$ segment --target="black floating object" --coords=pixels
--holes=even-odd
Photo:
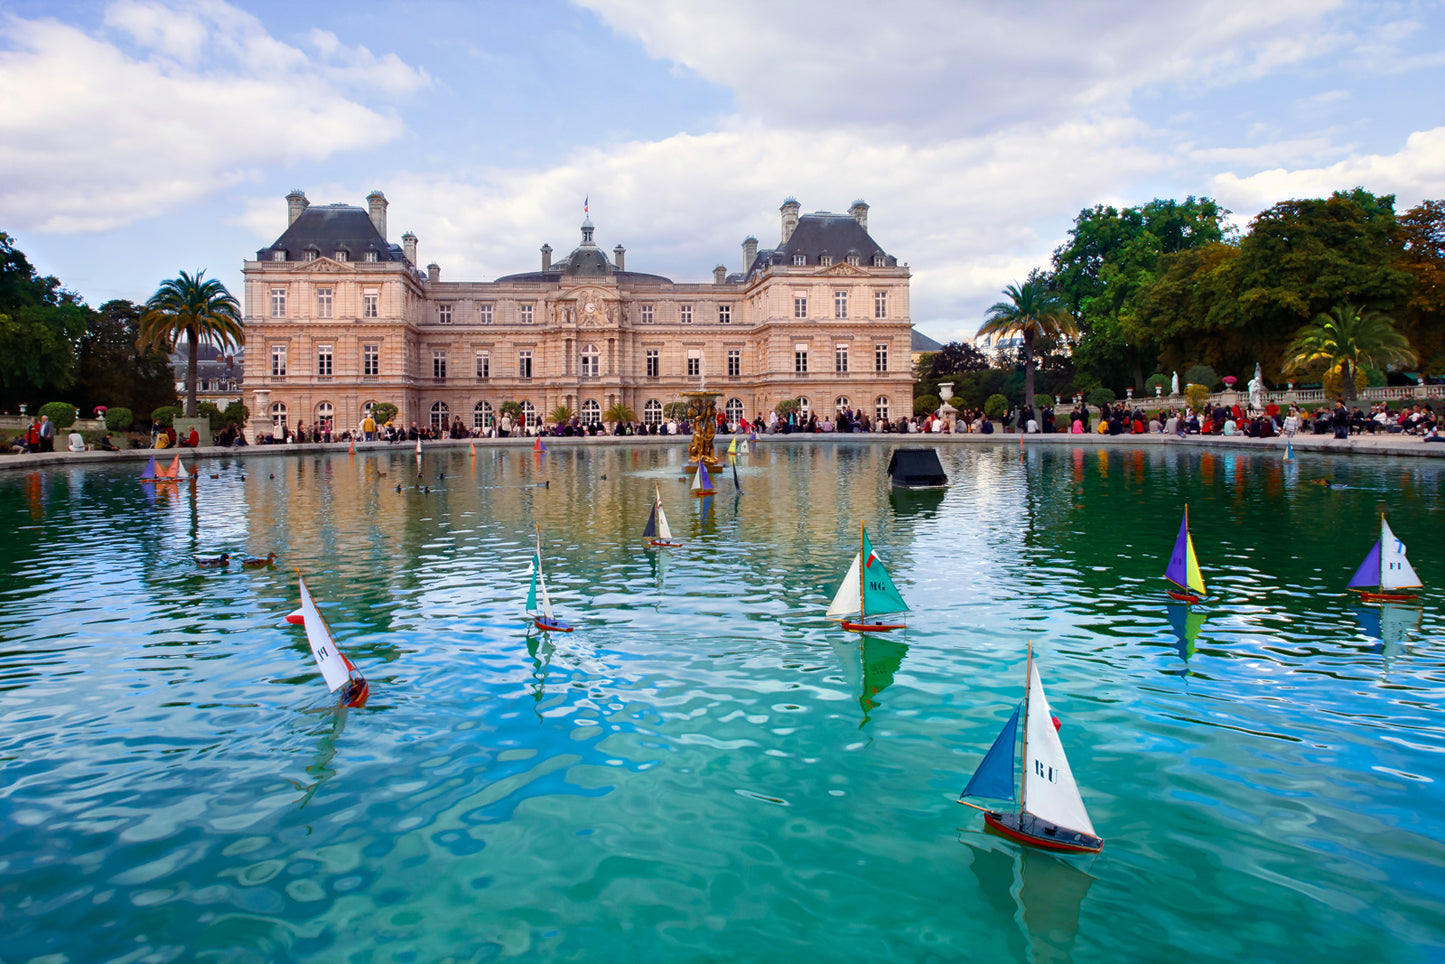
[[[423,493],[425,494],[429,494],[431,490],[429,486],[424,486],[423,489]]]
[[[550,487],[550,480],[545,480],[544,483],[544,487],[549,489]]]
[[[269,478],[274,480],[274,473],[273,473],[269,475]]]
[[[402,487],[400,483],[396,483],[395,490],[398,494],[402,491]]]
[[[604,481],[608,478],[606,474],[602,474],[600,478]]]
[[[246,476],[244,473],[240,475],[240,481],[244,482],[245,480],[246,482]]]
[[[902,488],[928,488],[945,486],[949,482],[934,448],[899,448],[894,451],[887,469],[894,486]]]
[[[445,480],[445,476],[444,472],[439,471],[437,477],[438,481]]]

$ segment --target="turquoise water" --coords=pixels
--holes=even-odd
[[[0,923],[4,961],[795,961],[1161,961],[1437,962],[1445,952],[1445,650],[1442,646],[1441,465],[1432,461],[1210,453],[1187,449],[943,447],[947,494],[890,496],[886,445],[767,442],[707,506],[683,491],[683,446],[606,448],[427,452],[421,493],[411,452],[205,461],[195,491],[145,493],[127,464],[0,476],[0,828]],[[983,834],[980,814],[952,802],[1020,695],[1030,639],[1091,818],[1108,845],[1097,859],[1065,862]],[[861,639],[820,618],[856,544],[860,520],[914,611],[906,633]],[[1376,536],[1382,507],[1427,585],[1421,605],[1359,615],[1342,588]],[[366,709],[335,711],[299,630],[282,619],[297,603],[297,566],[344,649],[372,681]],[[1160,576],[1186,500],[1211,600],[1175,632]],[[576,633],[540,638],[520,618],[536,521],[555,602]],[[681,549],[659,554],[638,547],[656,480]],[[192,552],[279,553],[274,570],[197,570]]]

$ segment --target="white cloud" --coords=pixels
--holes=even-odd
[[[340,95],[338,88],[365,85],[392,92],[413,90],[428,79],[391,57],[378,60],[363,48],[330,47],[316,59],[269,36],[251,15],[212,0],[181,8],[124,0],[107,9],[106,22],[119,39],[91,35],[57,21],[12,19],[2,26],[7,49],[0,50],[0,88],[13,93],[0,101],[0,167],[7,175],[0,187],[0,203],[10,228],[57,232],[104,230],[176,208],[256,176],[259,168],[385,143],[402,134],[401,120]]]

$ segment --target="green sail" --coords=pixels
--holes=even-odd
[[[529,592],[526,603],[526,611],[530,613],[537,611],[537,591],[538,579],[540,571],[540,556],[535,554],[532,566],[532,577]]]
[[[864,610],[867,615],[908,611],[909,607],[894,584],[881,560],[876,554],[865,532],[862,537],[862,566],[860,574],[863,586],[863,598]]]

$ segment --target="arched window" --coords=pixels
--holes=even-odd
[[[330,432],[334,430],[334,409],[330,402],[322,402],[317,405],[316,412],[316,426],[319,431],[326,432]]]
[[[845,396],[840,396],[835,399],[835,412],[841,412],[843,409],[851,407],[849,398]]]
[[[521,406],[522,410],[520,418],[521,427],[534,427],[538,425],[535,407],[530,401],[522,401]]]
[[[799,405],[798,412],[800,418],[805,419],[809,417],[810,413],[810,405],[809,400],[805,397],[799,396],[797,400]]]
[[[449,423],[449,410],[447,404],[443,402],[436,402],[431,406],[430,413],[430,424],[432,428],[446,429]]]
[[[601,417],[601,410],[600,405],[596,400],[590,399],[583,402],[581,409],[581,420],[583,424],[589,424],[600,421]]]
[[[662,420],[663,412],[663,407],[660,401],[656,399],[648,399],[644,406],[643,413],[643,418],[645,423],[651,425],[661,424]]]
[[[273,422],[273,434],[278,437],[284,436],[287,428],[287,408],[284,403],[278,402],[271,406],[269,413]]]
[[[878,396],[875,400],[875,416],[876,420],[881,422],[889,420],[889,400],[887,396]]]
[[[744,409],[741,400],[737,398],[730,398],[725,405],[725,417],[728,422],[734,424],[740,422],[743,416]]]
[[[366,401],[361,408],[361,418],[363,419],[373,414],[375,403],[374,401]]]
[[[588,343],[582,350],[580,375],[584,377],[597,377],[600,373],[600,353],[596,345]]]
[[[493,409],[488,401],[478,401],[475,405],[473,411],[473,428],[485,430],[490,429],[493,423]]]

